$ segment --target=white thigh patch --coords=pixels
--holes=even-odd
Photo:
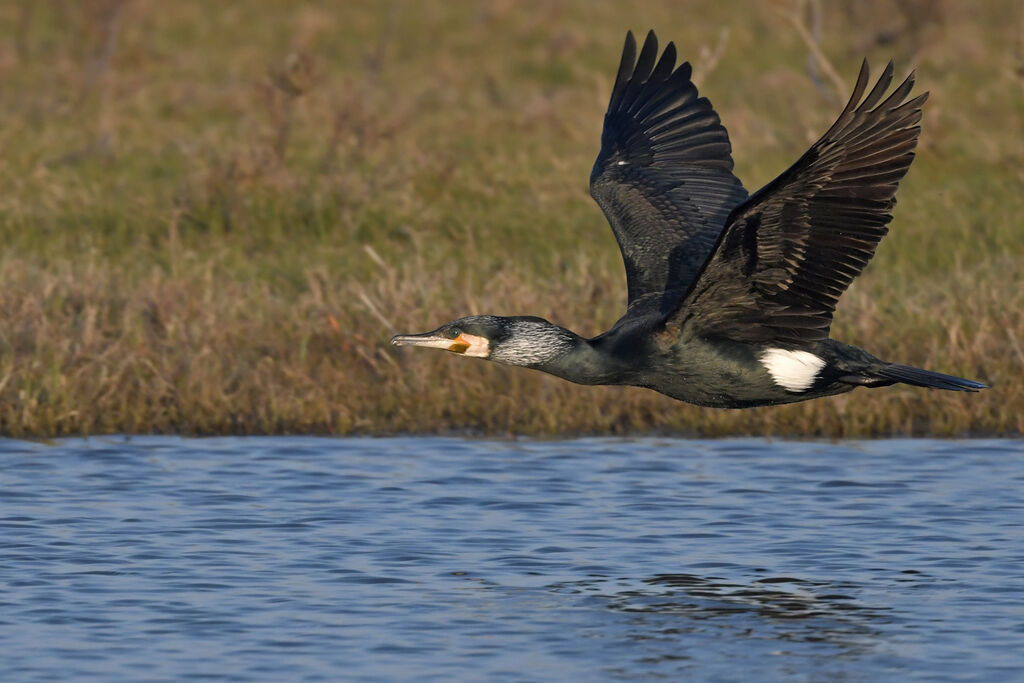
[[[804,391],[810,388],[825,362],[823,359],[807,351],[769,348],[760,357],[761,362],[768,371],[776,384],[790,391]]]

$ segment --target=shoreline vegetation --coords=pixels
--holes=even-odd
[[[1024,54],[1020,3],[817,2],[652,4],[639,14],[613,2],[523,3],[510,2],[261,4],[258,9],[185,0],[169,11],[157,0],[89,0],[82,3],[7,3],[0,17],[12,35],[0,44],[0,237],[0,433],[11,438],[120,433],[251,434],[443,434],[568,436],[581,434],[760,435],[824,437],[1020,435],[1024,430]],[[419,332],[466,313],[539,315],[590,337],[608,328],[624,310],[625,280],[617,246],[586,185],[625,31],[653,28],[694,65],[696,83],[717,109],[732,138],[737,174],[752,191],[785,169],[831,124],[848,96],[864,55],[876,73],[893,57],[898,74],[917,68],[917,92],[930,91],[917,158],[898,194],[894,221],[873,262],[840,302],[832,335],[887,359],[986,382],[991,389],[972,395],[896,386],[786,406],[737,411],[699,409],[638,388],[576,386],[539,373],[387,345],[393,332]]]

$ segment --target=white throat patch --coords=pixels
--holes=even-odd
[[[823,359],[809,352],[800,350],[788,350],[777,348],[768,348],[760,357],[761,363],[768,371],[776,384],[790,391],[805,391],[811,387],[819,372],[826,363]]]
[[[474,335],[463,332],[459,335],[456,341],[469,345],[465,350],[460,352],[464,355],[469,357],[486,358],[490,357],[490,342],[486,337]]]

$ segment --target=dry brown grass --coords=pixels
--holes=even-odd
[[[794,5],[651,4],[640,19],[617,3],[371,3],[348,6],[263,4],[258,12],[236,5],[137,1],[5,5],[2,25],[19,26],[18,39],[0,43],[0,181],[0,231],[7,247],[0,263],[0,432],[16,436],[120,432],[252,433],[323,432],[626,433],[860,435],[899,434],[999,434],[1024,432],[1024,238],[1021,231],[1022,83],[1017,3],[821,3],[822,28],[807,33],[847,84],[866,53],[876,67],[893,55],[901,68],[917,64],[921,87],[932,91],[918,160],[901,190],[893,233],[841,304],[833,335],[887,358],[990,382],[994,388],[975,396],[894,387],[768,410],[718,411],[687,406],[640,389],[578,387],[541,374],[386,345],[393,331],[419,331],[467,313],[538,314],[585,334],[597,334],[619,316],[624,298],[622,267],[610,232],[585,190],[623,31],[653,26],[695,63],[698,81],[731,131],[739,176],[755,188],[796,158],[836,113],[834,88],[820,60],[808,68],[808,45],[791,23]]]

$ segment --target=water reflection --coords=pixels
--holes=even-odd
[[[716,630],[735,638],[831,644],[848,654],[860,653],[874,644],[874,638],[881,636],[881,625],[887,621],[891,607],[860,604],[856,596],[859,587],[848,583],[838,584],[787,577],[771,577],[742,583],[717,577],[682,573],[656,575],[638,582],[626,579],[594,578],[551,586],[554,591],[589,595],[602,600],[609,610],[631,615],[632,638],[648,639]]]
[[[681,593],[696,600],[711,601],[711,604],[694,603],[698,610],[707,617],[747,612],[769,619],[804,619],[833,616],[853,612],[864,618],[874,617],[879,609],[857,605],[852,595],[836,592],[840,589],[826,582],[813,582],[790,577],[777,577],[758,580],[747,586],[711,577],[702,577],[686,574],[664,574],[645,580],[648,585],[667,587],[664,597],[675,597]],[[653,611],[690,611],[691,606],[685,603],[669,602],[641,608]],[[622,609],[632,610],[637,608],[628,605]],[[782,586],[789,586],[792,590],[782,590]]]

